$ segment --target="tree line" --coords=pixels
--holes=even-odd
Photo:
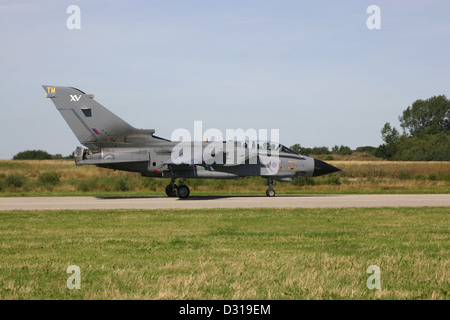
[[[384,143],[377,148],[375,155],[383,158],[392,160],[415,161],[450,161],[450,100],[444,95],[434,96],[426,100],[417,100],[402,113],[399,117],[400,125],[402,128],[402,134],[387,121],[381,131],[382,138]]]
[[[64,157],[60,154],[49,154],[48,152],[41,150],[28,150],[20,152],[13,156],[13,160],[39,160],[60,159],[70,159],[74,157],[71,155]]]
[[[450,100],[444,95],[438,95],[425,100],[416,100],[412,105],[407,107],[399,117],[400,125],[402,129],[402,133],[394,127],[387,121],[381,130],[381,136],[384,143],[376,147],[367,146],[363,147],[359,147],[354,150],[346,146],[335,146],[331,150],[326,147],[303,148],[297,143],[290,148],[304,155],[325,155],[332,154],[349,155],[355,152],[363,152],[371,154],[377,157],[389,160],[412,161],[450,161]]]

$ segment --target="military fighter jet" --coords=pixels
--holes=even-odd
[[[47,98],[51,99],[81,144],[88,148],[77,147],[74,154],[76,166],[90,165],[124,171],[137,172],[146,177],[159,177],[170,178],[171,182],[166,188],[166,194],[170,197],[188,198],[190,190],[185,183],[186,178],[233,179],[246,176],[260,176],[266,179],[267,190],[265,195],[275,197],[274,180],[294,182],[297,177],[314,177],[342,170],[320,160],[302,155],[281,144],[267,141],[173,141],[156,136],[154,129],[139,129],[135,128],[95,101],[93,94],[86,94],[81,90],[70,87],[43,85]],[[179,179],[178,186],[175,179]]]

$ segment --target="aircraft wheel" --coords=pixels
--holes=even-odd
[[[266,191],[266,196],[270,197],[274,197],[275,195],[275,190],[271,189],[270,189]]]
[[[177,190],[177,185],[172,186],[170,183],[167,187],[166,185],[166,190],[165,188],[166,194],[170,197],[176,197],[177,195],[175,190]]]
[[[190,193],[190,189],[185,185],[180,185],[177,190],[178,190],[178,196],[180,199],[188,197]]]

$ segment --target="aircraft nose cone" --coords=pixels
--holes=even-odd
[[[313,176],[319,176],[323,175],[328,174],[339,171],[343,171],[323,161],[314,158],[314,169]]]

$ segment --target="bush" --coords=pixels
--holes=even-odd
[[[49,186],[55,186],[55,185],[59,184],[60,180],[59,176],[57,173],[51,172],[44,172],[38,176],[38,181],[40,185]]]
[[[400,171],[398,175],[398,178],[402,180],[406,180],[411,179],[411,173],[408,171]]]
[[[130,189],[129,182],[127,178],[125,177],[121,177],[116,183],[116,190],[118,191],[122,191],[122,192],[131,190]]]
[[[335,175],[331,175],[327,176],[327,183],[325,184],[334,185],[341,185],[340,177]]]
[[[426,176],[424,174],[418,173],[419,174],[415,174],[414,177],[415,180],[426,180]]]
[[[357,147],[355,151],[358,152],[360,152],[364,153],[363,152],[374,155],[377,149],[376,147],[368,146],[360,146],[362,147]]]
[[[294,184],[297,186],[315,185],[316,183],[314,179],[312,178],[297,178]]]
[[[315,147],[311,149],[311,154],[318,155],[330,154],[330,151],[327,146],[326,148],[325,146],[323,147]]]
[[[13,160],[38,160],[51,159],[52,157],[50,154],[45,151],[41,150],[28,150],[26,151],[20,152],[13,157]]]
[[[14,188],[21,188],[26,182],[26,177],[22,175],[18,174],[13,174],[8,176],[7,176],[4,181],[4,182],[7,187]]]
[[[439,172],[437,175],[437,180],[442,181],[450,181],[450,173],[444,172]]]
[[[77,190],[80,191],[85,192],[90,191],[89,188],[89,183],[85,180],[80,180],[82,181],[78,181],[76,185]]]
[[[353,152],[350,147],[341,145],[342,146],[338,146],[336,144],[332,149],[332,153],[333,153],[341,155],[351,155]]]

